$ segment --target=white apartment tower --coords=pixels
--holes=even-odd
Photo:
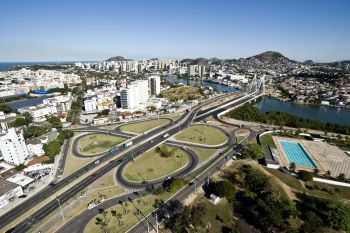
[[[188,68],[188,72],[189,76],[195,76],[197,74],[196,71],[196,70],[198,66],[196,65],[189,65]]]
[[[160,76],[157,76],[153,75],[149,77],[149,82],[150,94],[153,95],[158,95],[160,92]]]
[[[122,88],[120,92],[121,107],[125,109],[134,109],[139,108],[141,104],[147,101],[148,101],[149,96],[148,91],[149,90],[148,85],[148,80],[137,80],[128,85],[127,88]]]
[[[7,124],[3,123],[1,125],[1,129],[2,131],[0,135],[0,158],[4,160],[6,162],[10,164],[17,165],[24,163],[27,158],[28,158],[29,154],[25,142],[22,131],[15,132],[15,128],[7,128]]]
[[[86,112],[90,112],[97,111],[97,96],[95,95],[92,95],[84,97],[84,108]]]

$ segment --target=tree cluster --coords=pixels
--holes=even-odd
[[[168,190],[168,192],[174,192],[178,190],[186,184],[187,183],[183,180],[179,178],[175,178],[171,180]]]
[[[204,227],[205,226],[205,222],[203,220],[208,210],[207,205],[201,203],[191,207],[187,206],[183,207],[183,209],[178,212],[167,222],[166,227],[170,229],[171,229],[171,231],[175,233],[180,232],[191,232],[191,230],[198,231],[196,230],[200,227]]]
[[[23,135],[25,139],[26,139],[34,137],[38,137],[48,132],[48,128],[47,127],[43,127],[32,125],[31,125],[27,127],[23,130]]]
[[[73,136],[73,132],[69,130],[62,130],[55,140],[52,141],[48,143],[43,146],[43,149],[46,155],[50,157],[50,161],[54,161],[54,157],[58,154],[59,154],[61,150],[61,146],[63,145],[65,139],[71,138]]]
[[[299,231],[304,233],[315,232],[328,232],[327,228],[331,228],[338,231],[343,231],[348,232],[350,229],[350,206],[347,204],[339,200],[329,199],[325,199],[309,195],[303,194],[299,194],[298,197],[300,201],[300,205],[306,213],[299,216],[304,222]]]
[[[230,174],[229,178],[233,183],[239,187],[236,195],[234,207],[236,211],[240,212],[249,223],[260,229],[263,229],[263,232],[285,232],[291,229],[288,220],[296,215],[296,204],[289,199],[269,181],[268,177],[260,171],[251,167],[250,165],[243,165],[237,173]]]
[[[319,130],[327,132],[333,132],[343,134],[350,134],[350,127],[336,124],[327,123],[323,123],[319,121],[301,118],[288,113],[280,112],[271,112],[263,113],[257,108],[250,104],[246,104],[239,107],[229,112],[227,116],[238,120],[259,122],[269,124],[285,126],[296,128],[305,128]]]
[[[31,115],[28,112],[24,112],[26,113],[23,113],[21,117],[16,118],[15,121],[12,122],[11,121],[10,126],[15,127],[22,126],[26,125],[27,127],[31,122],[32,124],[32,119],[33,119]]]
[[[155,151],[161,155],[159,156],[166,158],[170,157],[174,155],[174,149],[173,149],[166,145],[162,144],[163,145],[158,146]]]
[[[255,143],[251,143],[253,144],[248,144],[242,151],[242,155],[238,157],[241,157],[241,159],[250,158],[256,160],[258,160],[263,159],[265,154],[261,146]]]

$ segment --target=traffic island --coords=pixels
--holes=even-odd
[[[109,149],[122,143],[127,140],[125,138],[104,134],[89,134],[87,135],[82,137],[78,139],[78,152],[79,152],[83,155],[90,155],[97,154],[108,151]]]
[[[141,155],[137,157],[133,163],[129,163],[125,168],[123,172],[123,176],[129,181],[140,182],[147,181],[159,178],[168,175],[185,166],[188,162],[188,156],[184,150],[162,144],[156,147],[155,147]],[[166,150],[172,155],[162,155],[162,150]]]
[[[214,146],[217,145],[221,145],[228,141],[228,138],[223,131],[215,127],[207,125],[201,125],[195,125],[188,128],[184,130],[175,136],[175,139],[179,141],[206,145],[210,145]]]
[[[170,120],[168,119],[156,119],[154,120],[145,121],[134,123],[126,124],[120,127],[120,130],[124,132],[137,133],[143,133],[155,128],[159,127],[166,124],[170,122]]]

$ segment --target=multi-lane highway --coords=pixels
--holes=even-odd
[[[62,193],[58,198],[62,204],[63,203],[87,186],[106,173],[122,163],[124,160],[132,161],[132,156],[136,156],[144,151],[149,149],[164,140],[164,139],[161,133],[172,135],[182,130],[189,125],[196,114],[201,105],[194,108],[190,112],[186,112],[178,119],[163,126],[153,130],[147,134],[143,134],[132,139],[134,145],[135,145],[148,139],[152,138],[153,143],[148,142],[136,147],[135,147],[124,154],[122,159],[116,159],[98,169],[93,176],[86,177],[73,186],[68,190]],[[56,183],[53,183],[25,202],[15,208],[6,214],[0,217],[0,229],[2,229],[11,222],[48,198],[52,198],[55,194],[55,193],[82,176],[87,172],[96,167],[95,161],[93,161],[88,164],[71,175]],[[54,198],[43,207],[38,210],[21,222],[12,228],[11,229],[12,232],[25,232],[51,212],[58,207],[58,201]],[[101,163],[129,149],[130,148],[119,148],[121,149],[112,154],[107,153],[98,158]],[[67,153],[69,149],[65,148],[65,153]],[[215,98],[208,101],[215,101]]]
[[[101,165],[92,176],[87,176],[81,180],[57,197],[62,204],[84,188],[109,171],[116,167],[123,167],[137,156],[166,140],[163,135],[168,133],[170,137],[183,130],[191,124],[202,104],[183,114],[180,118],[161,127],[155,129],[146,134],[140,135],[132,139],[134,146],[131,148],[122,148],[112,155],[108,153],[102,155],[98,158],[103,166]],[[87,172],[96,167],[95,162],[93,161],[69,176],[58,182],[51,185],[8,213],[0,217],[0,229],[4,228],[8,224],[43,201],[47,198],[52,198],[55,194],[58,191],[82,176]],[[11,230],[11,232],[25,232],[58,207],[58,203],[55,197],[51,201],[15,226]],[[174,175],[182,176],[191,173],[196,164],[195,156],[191,156],[190,150],[188,153],[191,157],[189,165],[179,171],[179,173]],[[213,111],[213,107],[207,110],[210,115],[216,115],[228,108],[226,107],[220,111],[220,108]],[[124,183],[125,186],[138,187],[145,188],[145,184],[136,184]],[[241,101],[236,99],[234,105],[249,100],[249,98],[245,98]],[[201,118],[197,118],[196,120],[200,120],[206,117],[206,111],[201,112]],[[112,158],[123,152],[125,152],[122,157],[112,160]],[[119,174],[117,173],[118,181],[123,181]],[[154,180],[153,183],[162,182],[159,180]],[[111,162],[103,164],[103,162],[109,160]],[[147,139],[149,139],[146,143],[141,143]],[[65,153],[67,153],[67,149],[65,147]],[[216,101],[213,99],[209,101]]]
[[[215,173],[221,165],[219,164],[224,162],[242,149],[247,140],[248,141],[257,135],[253,133],[247,138],[233,149],[229,147],[222,153],[218,153],[215,157],[211,158],[206,164],[207,168],[204,172],[197,177],[194,176],[199,172],[195,168],[193,161],[190,161],[190,165],[171,175],[172,177],[193,178],[195,179],[195,183],[199,186],[205,183],[208,177]],[[196,185],[186,186],[152,214],[153,217],[145,218],[138,224],[132,228],[131,232],[143,232],[147,231],[147,223],[153,227],[155,226],[155,220],[154,215],[158,214],[158,220],[161,221],[170,214],[178,207],[178,203],[184,200],[189,194],[193,192]],[[80,215],[72,219],[59,229],[58,232],[71,233],[82,233],[87,223],[99,213],[95,210],[91,211],[86,210]],[[119,184],[129,188],[136,188],[144,190],[147,185],[156,185],[163,182],[164,178],[153,180],[148,183],[139,183],[126,181],[122,175],[123,169],[129,161],[126,161],[118,167],[116,177]],[[238,98],[234,99],[235,103],[231,105],[226,103],[225,107],[213,111],[213,107],[206,110],[212,113],[207,116],[213,115],[217,118],[217,114],[244,102],[245,101],[249,100],[249,98],[245,98],[242,102]],[[99,207],[104,209],[109,208],[119,203],[120,199],[124,199],[131,194],[126,194],[122,196],[111,200],[110,202]],[[232,139],[228,134],[229,141],[219,148],[222,148],[233,144]],[[193,159],[197,156],[190,152],[189,154]],[[206,112],[202,111],[196,114],[206,114]],[[222,121],[222,123],[227,124],[226,122]]]

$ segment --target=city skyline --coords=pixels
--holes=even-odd
[[[138,1],[131,3],[124,1],[114,2],[110,1],[96,2],[88,1],[71,3],[67,1],[53,2],[38,1],[34,2],[26,2],[14,1],[3,3],[0,12],[0,23],[3,35],[0,39],[0,62],[60,61],[97,61],[118,55],[133,59],[147,59],[155,57],[163,59],[175,59],[203,57],[208,58],[216,57],[222,59],[248,57],[267,51],[276,51],[293,60],[302,61],[309,59],[319,62],[331,62],[350,59],[349,31],[345,30],[350,17],[347,13],[350,8],[350,2],[341,0],[335,1],[291,1],[282,3],[278,1],[237,1],[222,1],[218,2],[202,1],[178,1],[165,4],[161,1],[144,2]]]

